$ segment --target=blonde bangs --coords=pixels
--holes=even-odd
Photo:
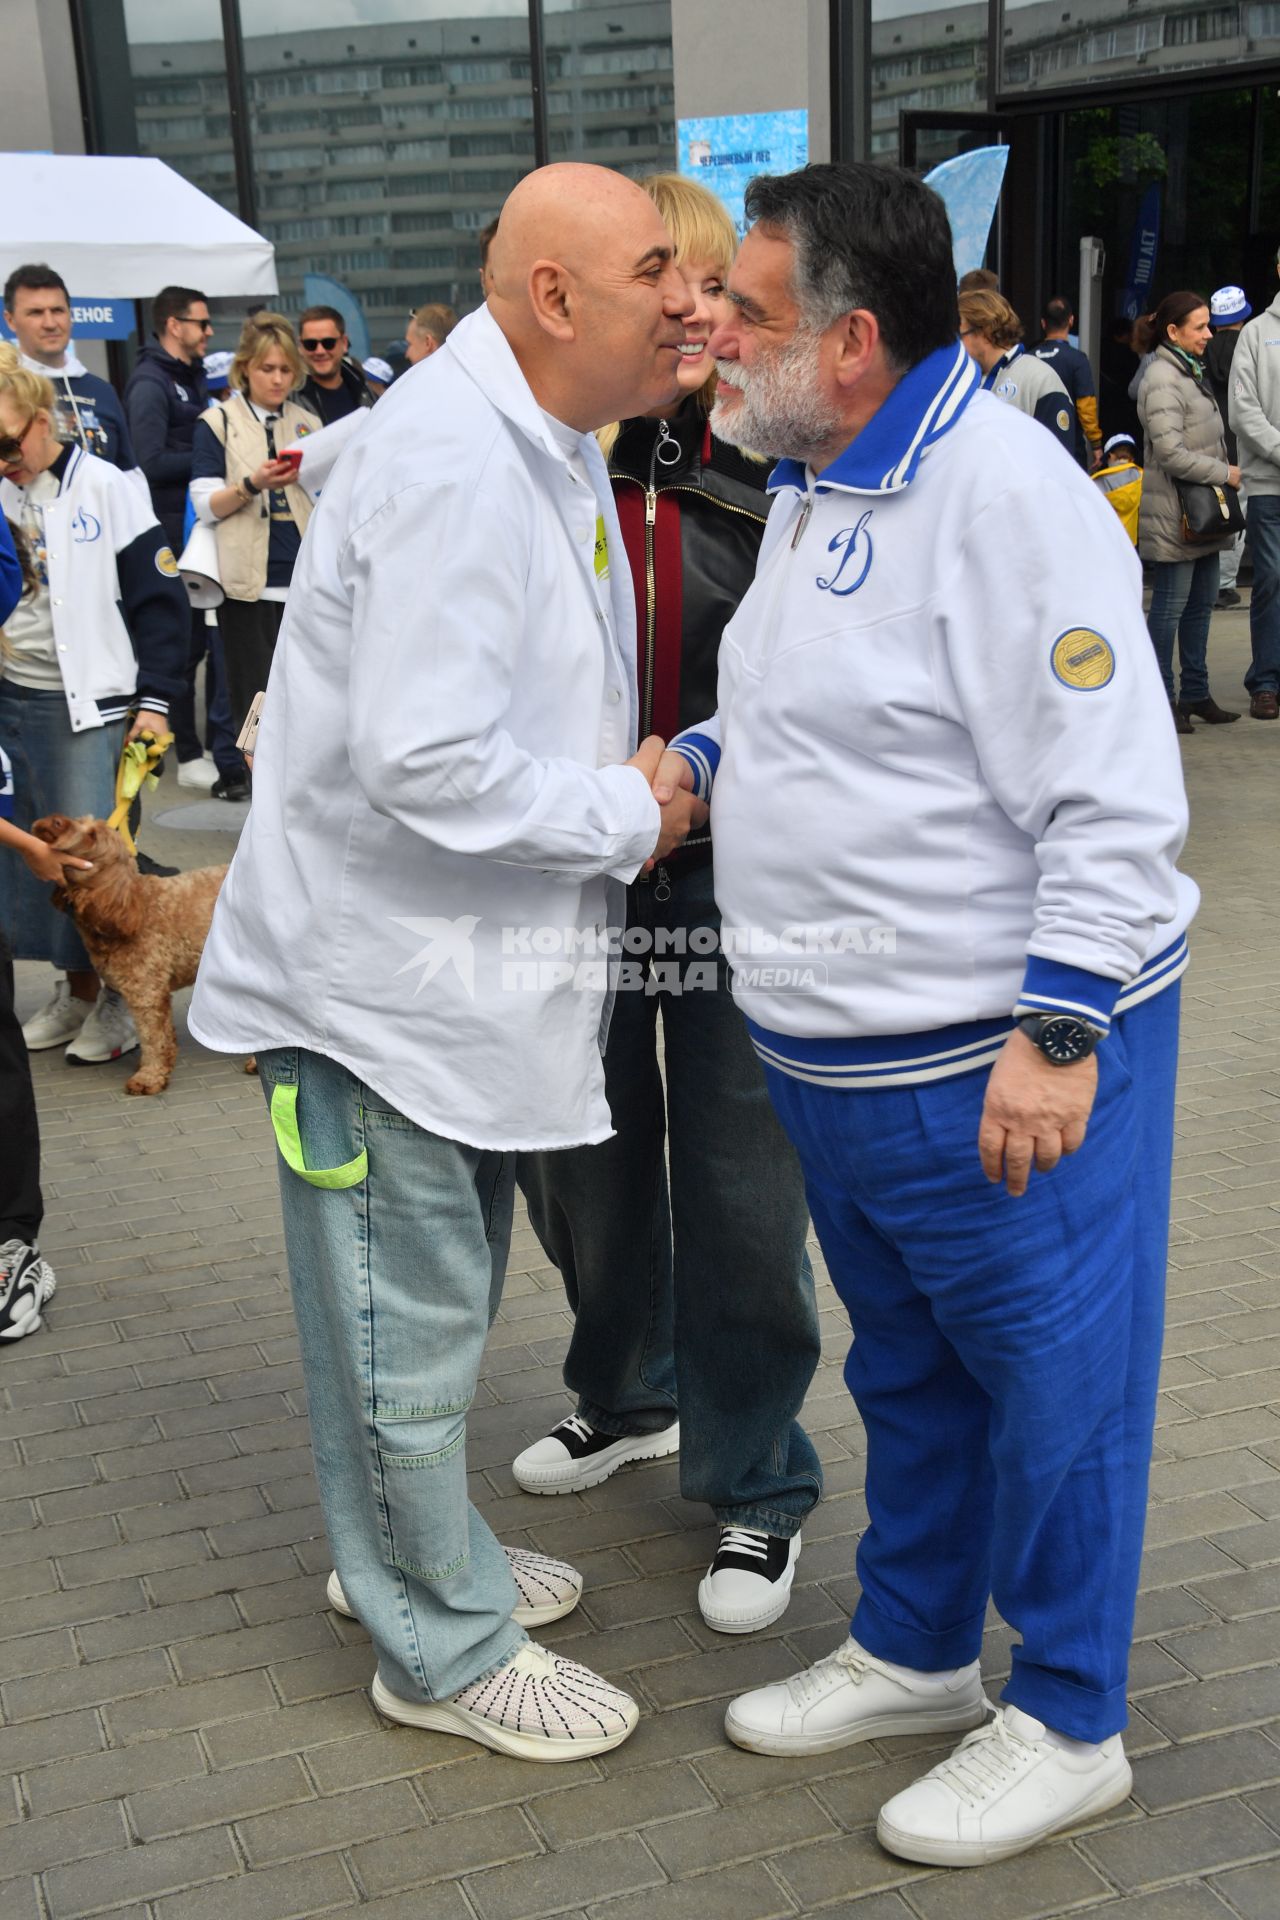
[[[655,205],[672,238],[677,263],[710,261],[726,276],[737,252],[738,238],[732,220],[723,204],[706,189],[678,174],[663,173],[646,177],[639,183]]]

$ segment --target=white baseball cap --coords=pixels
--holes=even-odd
[[[216,390],[229,384],[230,369],[234,358],[233,352],[223,350],[206,355],[203,362],[206,384],[210,390]]]
[[[389,363],[380,357],[373,356],[363,361],[363,369],[366,379],[375,381],[385,386],[391,384],[394,377],[393,370]]]
[[[1236,285],[1227,285],[1215,291],[1211,297],[1210,312],[1211,324],[1218,326],[1229,325],[1251,318],[1253,310],[1242,288]]]

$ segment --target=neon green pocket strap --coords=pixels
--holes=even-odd
[[[315,1170],[306,1168],[299,1134],[297,1117],[298,1085],[279,1083],[273,1089],[270,1106],[271,1118],[279,1150],[290,1169],[307,1183],[322,1189],[342,1189],[356,1185],[365,1178],[368,1167],[368,1153],[364,1149],[352,1160],[335,1168]]]

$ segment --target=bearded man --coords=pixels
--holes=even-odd
[[[836,164],[754,181],[746,202],[752,225],[728,281],[734,314],[710,339],[720,378],[712,429],[724,439],[783,452],[755,582],[722,638],[716,718],[674,743],[659,772],[711,800],[720,908],[744,955],[734,983],[782,1121],[798,1150],[826,1263],[856,1332],[845,1375],[867,1430],[867,1527],[856,1556],[862,1594],[842,1645],[803,1674],[735,1699],[725,1721],[730,1740],[767,1755],[815,1755],[886,1734],[965,1732],[953,1756],[883,1806],[877,1831],[884,1847],[911,1860],[962,1866],[999,1860],[1124,1801],[1131,1781],[1121,1737],[1161,1340],[1179,990],[1197,889],[1174,868],[1187,823],[1180,764],[1142,614],[1140,569],[1119,522],[1074,462],[1032,421],[981,391],[981,372],[960,344],[950,233],[941,200],[905,171]],[[985,1699],[978,1659],[990,1597],[1019,1637],[999,1708]]]

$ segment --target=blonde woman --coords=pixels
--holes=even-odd
[[[577,1411],[515,1460],[514,1476],[525,1491],[554,1494],[596,1485],[623,1464],[681,1451],[681,1492],[709,1505],[720,1525],[719,1546],[697,1593],[704,1621],[719,1632],[746,1633],[779,1617],[789,1602],[804,1516],[821,1496],[821,1466],[797,1416],[820,1351],[812,1277],[804,1248],[807,1214],[799,1165],[773,1114],[746,1027],[730,996],[714,898],[711,835],[702,832],[627,890],[628,939],[652,942],[623,976],[605,1054],[606,1086],[616,1137],[603,1145],[520,1157],[519,1174],[537,1236],[562,1273],[576,1325],[563,1372]],[[737,246],[729,214],[708,191],[673,174],[643,182],[666,224],[693,303],[681,352],[680,395],[669,407],[602,432],[637,603],[640,734],[671,735],[714,710],[720,636],[753,578],[767,509],[768,466],[713,438],[707,420],[716,379],[710,336],[729,310],[724,284]],[[666,1084],[659,1067],[658,1014],[661,1010]]]
[[[198,518],[216,527],[220,576],[226,598],[218,610],[234,732],[239,733],[255,694],[265,687],[300,542],[311,512],[311,499],[297,482],[294,464],[280,457],[283,450],[320,426],[318,418],[290,397],[307,376],[291,325],[282,315],[264,311],[246,321],[230,372],[231,396],[202,415],[194,427],[191,493]]]
[[[0,511],[20,529],[37,581],[7,620],[0,669],[0,749],[13,766],[13,823],[22,830],[47,813],[107,815],[114,804],[115,776],[122,744],[142,730],[167,731],[169,702],[181,694],[189,648],[190,610],[174,555],[141,487],[113,464],[59,438],[55,395],[49,380],[23,366],[15,349],[0,345]],[[63,1045],[73,1065],[115,1059],[139,1045],[132,1020],[119,996],[102,990],[72,920],[52,907],[47,886],[9,849],[0,852],[0,917],[16,959],[49,960],[59,973],[51,1000],[24,1025],[30,1051]]]

